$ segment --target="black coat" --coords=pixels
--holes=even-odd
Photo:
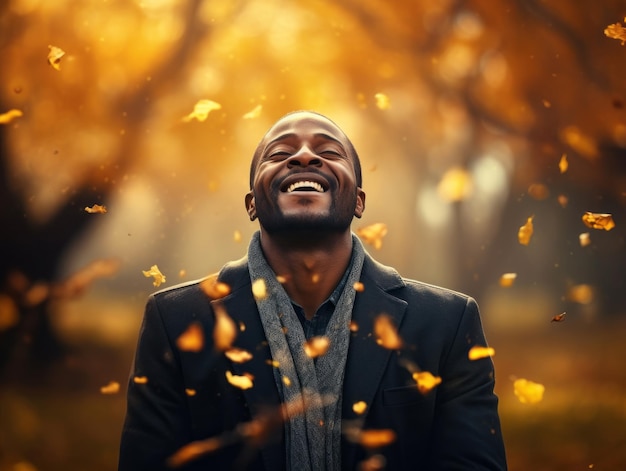
[[[342,441],[342,470],[352,470],[372,454],[385,455],[386,470],[506,470],[506,461],[495,396],[493,363],[489,357],[472,361],[467,358],[471,346],[486,346],[477,305],[472,298],[449,290],[401,278],[394,269],[380,265],[367,254],[360,279],[365,289],[356,296],[352,320],[357,329],[351,336],[343,388],[342,423],[345,427],[392,430],[396,437],[391,443],[376,450],[368,450],[356,442],[354,433],[344,433]],[[182,470],[213,470],[246,469],[273,471],[285,469],[285,454],[279,408],[280,400],[273,373],[270,352],[252,293],[246,258],[223,267],[219,279],[230,286],[231,293],[218,301],[210,299],[202,290],[198,281],[176,286],[152,295],[147,304],[128,390],[128,408],[121,441],[119,471],[155,471],[168,468],[165,461],[183,445],[212,437],[217,450],[205,451],[178,468]],[[214,307],[215,302],[221,302],[230,316],[241,328],[233,345],[254,354],[246,363],[235,363],[212,347],[215,320]],[[380,347],[374,334],[374,319],[383,312],[391,317],[403,341],[403,348],[393,351]],[[181,351],[175,341],[193,322],[200,323],[206,344],[199,352]],[[416,368],[442,378],[441,384],[426,394],[420,393],[412,376]],[[234,387],[225,379],[227,370],[236,375],[252,374],[254,387],[243,390]],[[251,419],[264,420],[269,432],[252,434],[241,424],[250,424]],[[367,405],[366,412],[357,415],[352,406],[361,400]],[[148,383],[136,382],[136,377],[145,377]]]

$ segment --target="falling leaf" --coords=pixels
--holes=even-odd
[[[196,395],[196,390],[194,389],[186,388],[185,391],[186,395],[190,397],[192,397]]]
[[[215,320],[215,324],[213,332],[214,349],[218,351],[225,351],[230,349],[237,335],[238,330],[236,324],[226,311],[222,305],[216,302],[214,308]]]
[[[604,31],[604,33],[607,37],[621,41],[621,44],[624,45],[626,41],[626,28],[623,27],[621,23],[616,23],[607,26]],[[624,20],[626,23],[626,18]]]
[[[185,269],[180,269],[178,275],[181,279],[186,277],[187,273]]]
[[[212,453],[222,447],[222,439],[218,437],[214,437],[206,439],[192,442],[180,448],[166,460],[169,467],[175,468],[183,466],[193,461],[206,454]]]
[[[579,234],[579,242],[581,247],[585,247],[591,244],[591,242],[590,233],[586,232],[587,233],[583,233]]]
[[[388,230],[386,224],[382,223],[374,223],[374,224],[357,229],[356,233],[360,237],[367,243],[373,245],[375,249],[380,249],[382,246],[382,238],[386,235]]]
[[[580,129],[574,126],[568,126],[561,131],[561,139],[572,148],[581,155],[589,159],[594,159],[599,155],[597,144],[593,137],[583,133]]]
[[[2,114],[0,114],[0,124],[7,124],[9,123],[16,118],[23,116],[23,115],[22,111],[16,109],[12,109]]]
[[[119,392],[120,388],[120,383],[119,383],[115,381],[110,381],[107,385],[103,386],[99,389],[102,394],[116,394]]]
[[[468,171],[460,167],[453,167],[445,172],[437,187],[437,191],[439,195],[444,201],[453,202],[459,202],[468,198],[471,194],[473,190],[473,184],[472,179]]]
[[[520,244],[527,246],[530,242],[531,237],[532,237],[534,229],[532,219],[533,221],[533,216],[530,216],[525,224],[519,228],[518,235],[518,240]]]
[[[429,371],[425,371],[413,373],[412,378],[416,381],[418,389],[422,394],[426,394],[442,382],[441,377],[432,375]]]
[[[232,348],[224,352],[225,356],[235,363],[243,363],[248,361],[254,358],[252,354],[246,350],[241,349],[237,348]]]
[[[402,341],[398,334],[397,329],[389,315],[385,314],[382,314],[376,317],[374,325],[374,333],[376,337],[376,342],[384,348],[394,350],[402,348]]]
[[[379,109],[384,110],[388,110],[391,106],[390,100],[389,98],[386,94],[382,93],[376,93],[374,96],[376,101],[376,105]]]
[[[568,162],[566,154],[563,154],[560,159],[559,164],[559,169],[561,174],[566,173],[568,169]]]
[[[514,381],[514,392],[520,402],[525,403],[532,404],[540,402],[542,400],[545,389],[544,385],[528,380],[520,378]]]
[[[253,119],[258,118],[261,114],[262,109],[262,105],[260,104],[259,104],[252,110],[248,112],[243,115],[243,119]]]
[[[246,330],[246,326],[244,322],[242,321],[240,321],[239,324],[239,329],[242,333],[243,332]]]
[[[364,290],[364,285],[362,282],[358,282],[358,281],[353,284],[353,289],[357,292],[363,292]]]
[[[49,64],[56,70],[60,70],[60,64],[61,58],[66,54],[63,50],[55,46],[49,45],[49,51],[47,59]]]
[[[204,122],[207,118],[210,112],[212,111],[221,109],[221,105],[211,100],[206,99],[202,99],[196,103],[192,112],[183,118],[183,122],[189,122],[194,119],[196,119],[201,122]]]
[[[233,237],[234,241],[238,243],[241,242],[242,238],[242,235],[240,231],[239,230],[235,230],[233,234]]]
[[[94,214],[103,214],[107,213],[107,208],[103,205],[94,204],[92,207],[85,207],[84,209],[87,213]]]
[[[267,297],[267,291],[265,281],[261,278],[255,280],[252,284],[252,289],[253,295],[256,300],[261,300]]]
[[[286,376],[284,376],[283,375],[282,380],[285,385],[285,386],[290,387],[292,383],[291,384],[291,380]]]
[[[499,282],[500,286],[505,287],[511,287],[514,283],[517,277],[517,273],[506,273],[502,275],[501,276]]]
[[[232,385],[240,389],[245,390],[253,387],[253,378],[254,378],[251,374],[247,373],[243,375],[233,375],[230,371],[226,371],[226,377],[228,382]]]
[[[191,322],[187,328],[176,340],[176,345],[181,351],[192,352],[198,352],[202,350],[204,346],[204,333],[201,324],[198,322]]]
[[[471,360],[476,360],[493,356],[495,352],[494,348],[490,347],[477,346],[473,346],[468,353],[468,358]]]
[[[152,265],[149,271],[142,271],[145,277],[152,277],[154,278],[153,285],[156,287],[160,286],[160,285],[166,281],[166,277],[161,273],[157,265]]]
[[[561,206],[561,207],[565,208],[568,205],[569,199],[567,196],[561,194],[561,195],[558,196],[558,201]]]
[[[566,312],[562,312],[562,313],[555,315],[551,320],[551,322],[561,322],[565,320]]]
[[[275,368],[278,368],[280,365],[280,363],[276,360],[271,359],[266,361],[267,364]]]
[[[593,289],[590,285],[586,284],[579,284],[571,287],[568,291],[567,298],[572,301],[581,304],[590,304],[593,300],[594,294]]]
[[[23,302],[26,306],[33,307],[39,305],[49,298],[51,291],[50,284],[39,282],[32,285],[25,293]]]
[[[323,355],[327,352],[330,345],[330,341],[328,337],[324,336],[314,336],[305,342],[304,347],[305,353],[311,358],[315,358]]]
[[[543,200],[549,197],[550,193],[548,188],[545,184],[539,183],[534,183],[529,186],[528,191],[529,196],[536,200]]]
[[[396,435],[394,431],[390,429],[371,429],[367,430],[362,430],[359,438],[359,442],[363,447],[368,448],[377,448],[389,445],[395,441]]]
[[[367,407],[367,403],[363,401],[359,401],[355,403],[354,403],[352,407],[353,411],[357,414],[362,414],[366,411]]]
[[[358,332],[359,328],[358,324],[354,321],[352,319],[349,324],[349,330],[354,333]]]
[[[200,287],[204,293],[206,295],[213,300],[220,299],[230,294],[230,287],[226,284],[218,280],[218,272],[208,276],[200,283]]]
[[[615,224],[612,217],[612,214],[604,213],[598,213],[587,212],[582,216],[582,220],[585,225],[593,229],[604,229],[605,231],[609,231],[615,227]]]
[[[11,297],[5,294],[0,293],[0,332],[7,330],[17,325],[19,321],[19,311],[15,302]]]
[[[134,383],[139,384],[147,384],[148,382],[148,378],[145,376],[134,376],[133,379]]]

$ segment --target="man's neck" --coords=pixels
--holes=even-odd
[[[318,308],[331,294],[341,279],[350,262],[352,250],[352,236],[350,230],[340,233],[311,234],[295,236],[271,235],[261,229],[261,245],[265,256],[269,264],[277,275],[290,298],[304,309],[307,319],[312,318]]]

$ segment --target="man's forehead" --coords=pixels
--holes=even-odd
[[[323,116],[312,113],[303,112],[301,113],[294,113],[282,118],[274,124],[266,134],[264,141],[268,142],[284,134],[289,134],[298,132],[302,132],[314,134],[327,134],[343,141],[345,138],[343,131],[331,121]]]

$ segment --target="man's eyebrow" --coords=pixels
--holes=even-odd
[[[273,144],[280,141],[297,137],[297,134],[293,133],[287,133],[279,136],[268,142],[265,148],[267,148]],[[343,147],[345,146],[340,140],[328,134],[324,133],[317,133],[312,136],[319,139],[320,138],[331,141],[335,142]]]

